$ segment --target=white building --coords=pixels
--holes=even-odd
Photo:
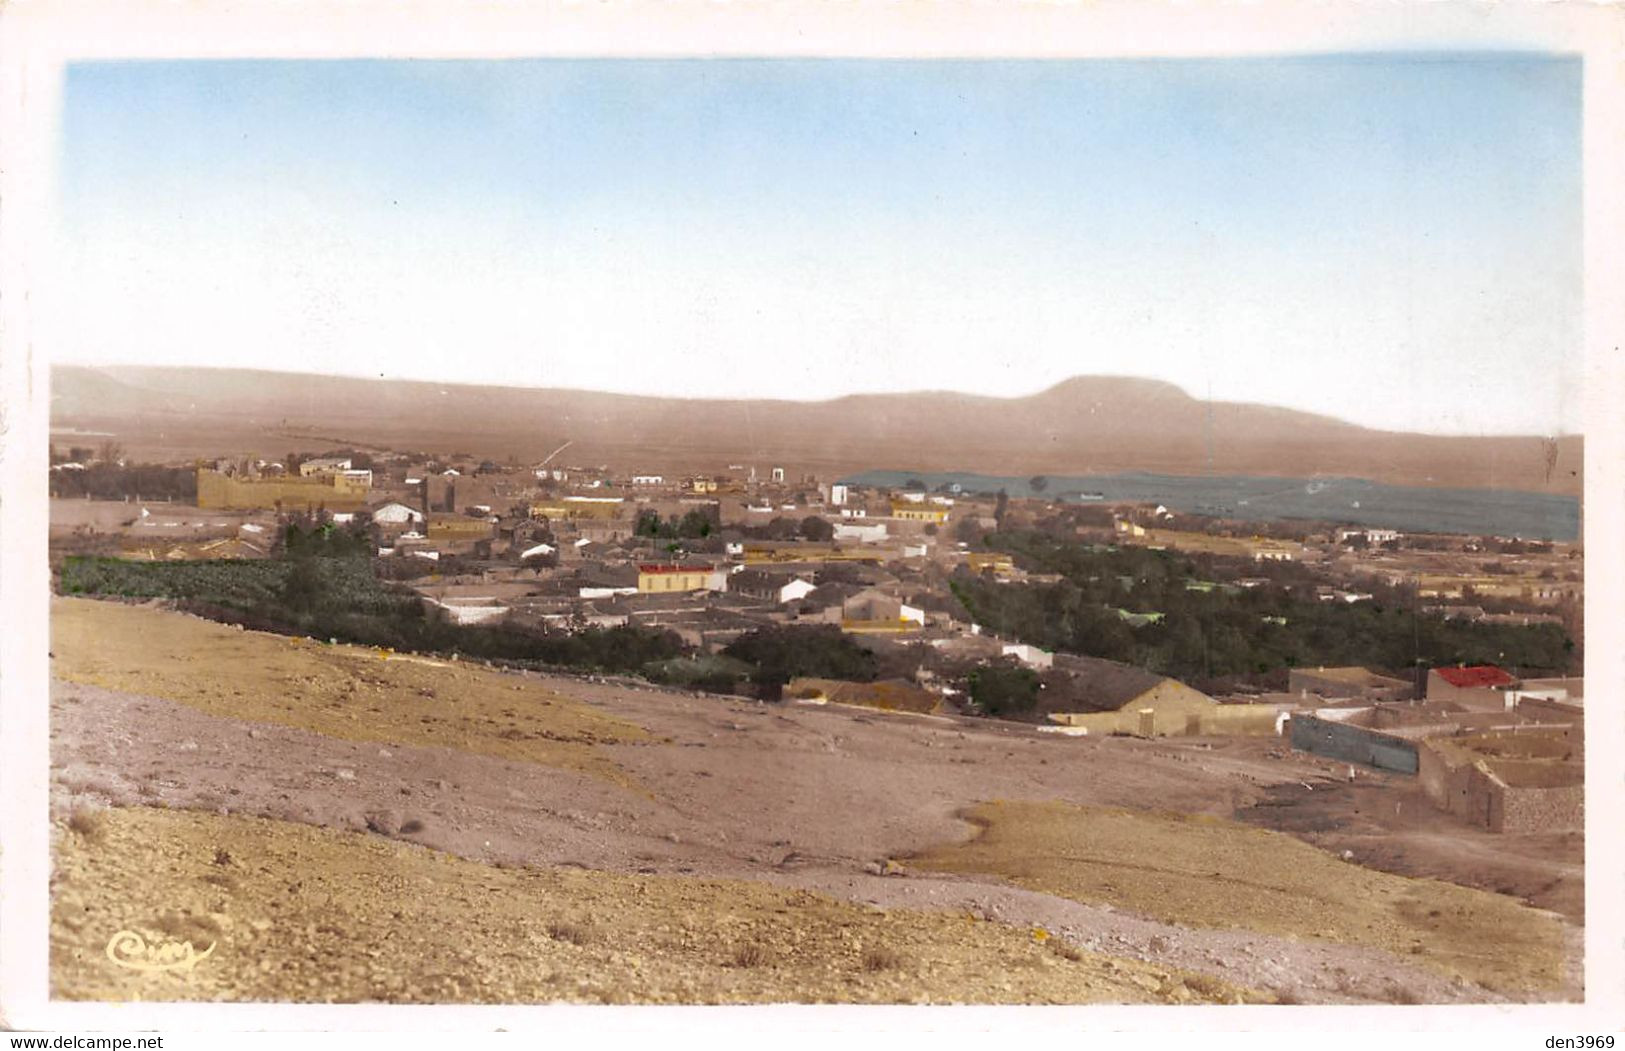
[[[631,483],[635,486],[660,486],[664,484],[664,479],[662,475],[634,475]]]
[[[796,578],[789,581],[778,590],[778,603],[783,604],[798,601],[816,589],[816,585],[811,582],[801,578]]]
[[[835,484],[830,487],[829,494],[829,501],[832,505],[839,506],[847,504],[849,496],[849,487],[843,484]]]
[[[392,502],[381,506],[372,512],[372,517],[375,522],[391,524],[423,523],[425,516],[421,511],[399,502]]]
[[[1003,644],[1002,649],[1002,655],[1015,657],[1024,664],[1030,667],[1041,669],[1047,669],[1053,667],[1054,657],[1052,653],[1027,644]]]
[[[326,474],[344,473],[350,471],[353,465],[351,459],[345,458],[314,458],[302,462],[299,469],[300,475],[304,477],[311,477]]]
[[[833,524],[833,539],[838,540],[856,541],[864,543],[876,543],[886,541],[888,534],[887,525],[882,522],[861,525],[846,521]]]
[[[427,596],[428,601],[443,611],[453,623],[461,625],[476,624],[497,620],[509,613],[509,608],[500,604],[494,597],[459,597],[440,600]]]

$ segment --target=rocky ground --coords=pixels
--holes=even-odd
[[[1445,959],[1450,940],[1421,920],[1389,940],[1357,936],[1307,911],[1300,923],[1216,923],[1236,885],[1214,881],[1209,914],[1169,912],[1132,893],[1035,879],[1021,856],[953,855],[981,838],[965,813],[993,799],[1207,816],[1224,828],[1309,850],[1299,840],[1234,824],[1293,785],[1317,786],[1331,799],[1347,768],[1283,751],[1279,743],[1052,739],[1021,726],[837,708],[768,705],[617,684],[517,675],[242,632],[159,610],[59,599],[54,610],[53,815],[59,827],[54,972],[58,996],[154,996],[103,953],[109,922],[182,924],[217,911],[237,925],[246,911],[296,930],[322,925],[307,887],[324,880],[344,939],[372,946],[402,937],[399,918],[343,896],[333,875],[365,859],[380,880],[395,870],[433,875],[397,912],[504,948],[457,970],[457,990],[425,975],[427,941],[359,963],[323,994],[342,999],[895,1000],[1179,1002],[1240,996],[1310,1002],[1449,1002],[1576,997],[1578,926],[1499,894],[1462,898],[1463,930],[1488,917],[1514,917],[1553,934],[1562,965],[1465,972]],[[208,998],[274,998],[290,989],[277,975],[345,950],[265,935],[250,970],[170,993]],[[1401,894],[1482,850],[1481,835],[1462,829],[1463,854],[1431,825],[1433,841],[1412,845],[1391,885]],[[1531,845],[1511,843],[1504,878],[1557,899],[1572,898],[1581,875],[1571,858],[1522,857]],[[872,968],[825,939],[847,922],[893,924],[887,943],[920,966]],[[143,853],[200,868],[168,899],[134,887],[117,864],[153,864]],[[215,866],[202,846],[179,858],[172,845],[220,841],[235,860],[255,841],[289,848],[251,867]],[[598,955],[538,933],[529,913],[597,931]],[[688,909],[683,927],[711,956],[689,955],[658,929],[668,898]],[[747,938],[727,919],[760,894],[761,928]],[[759,942],[773,965],[732,966],[728,946]],[[1043,849],[1068,850],[1088,840],[1080,828],[1057,828]],[[557,920],[521,906],[545,882]],[[476,921],[486,912],[514,917],[512,938]],[[1008,967],[999,953],[1017,948],[1044,963]],[[211,898],[209,876],[232,879],[231,898]],[[69,825],[99,825],[116,852]],[[87,903],[108,917],[74,927]],[[1363,878],[1339,853],[1312,852]],[[626,902],[656,903],[635,923]],[[544,966],[571,979],[536,985]],[[1337,913],[1336,887],[1317,908]]]

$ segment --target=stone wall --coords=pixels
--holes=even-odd
[[[200,468],[197,482],[198,506],[205,509],[268,510],[279,506],[286,511],[313,511],[323,507],[329,511],[353,511],[364,509],[369,487],[342,476],[320,476],[313,478],[239,478]]]
[[[1504,788],[1500,823],[1492,827],[1495,832],[1519,833],[1558,831],[1579,831],[1584,829],[1584,785],[1550,788]]]
[[[1583,828],[1583,768],[1579,764],[1546,760],[1520,760],[1481,755],[1469,747],[1474,739],[1441,738],[1425,741],[1419,751],[1419,779],[1425,794],[1437,807],[1469,823],[1496,832],[1519,833],[1579,830]],[[1549,734],[1555,744],[1569,735]]]
[[[1417,748],[1412,742],[1364,727],[1320,718],[1312,714],[1296,713],[1290,719],[1290,739],[1293,748],[1328,757],[1408,774],[1416,774],[1418,770]]]

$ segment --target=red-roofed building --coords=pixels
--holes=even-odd
[[[1507,706],[1507,690],[1519,681],[1502,669],[1488,665],[1436,668],[1429,672],[1426,688],[1426,699],[1430,702],[1440,701],[1457,703],[1473,709],[1501,709]]]
[[[638,565],[638,591],[645,594],[696,591],[703,590],[726,591],[726,575],[707,564],[692,565],[645,563]]]

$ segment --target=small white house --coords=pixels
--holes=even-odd
[[[1047,669],[1053,667],[1054,659],[1054,654],[1028,644],[1004,644],[1001,651],[1002,655],[1015,657],[1024,664],[1032,668]]]
[[[789,581],[779,589],[778,602],[783,604],[801,600],[808,594],[816,589],[816,585],[802,578],[796,578]]]
[[[535,557],[541,557],[554,554],[556,550],[554,546],[544,543],[540,543],[527,549],[520,554],[521,560],[526,560]]]

